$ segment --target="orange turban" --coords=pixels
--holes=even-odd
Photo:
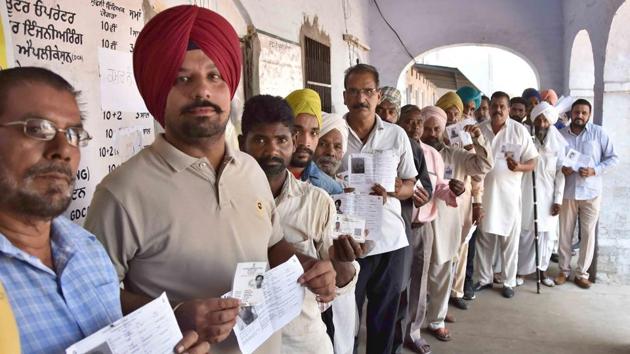
[[[541,92],[541,97],[543,101],[546,101],[551,104],[555,106],[558,101],[558,97],[556,92],[552,89],[546,89]]]
[[[229,87],[233,98],[240,79],[242,62],[239,38],[232,26],[220,15],[207,9],[189,5],[183,5],[170,8],[160,13],[150,20],[143,28],[136,41],[133,56],[134,75],[140,92],[149,111],[162,126],[164,126],[164,114],[167,97],[171,89],[189,46],[200,49],[213,61],[222,77]]]

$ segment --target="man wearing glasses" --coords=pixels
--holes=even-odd
[[[348,170],[348,154],[357,153],[373,153],[377,151],[394,150],[396,155],[397,177],[400,181],[395,192],[388,193],[382,185],[374,184],[372,193],[382,196],[384,202],[382,224],[378,233],[368,235],[375,242],[375,246],[366,257],[358,260],[361,267],[355,293],[360,316],[366,296],[369,303],[367,313],[367,353],[391,353],[395,330],[396,318],[400,296],[403,289],[403,273],[405,261],[405,249],[408,245],[402,213],[400,200],[407,200],[412,196],[417,174],[410,143],[405,132],[401,127],[383,121],[375,112],[381,97],[378,72],[372,65],[358,64],[346,70],[344,82],[344,102],[349,111],[345,116],[348,126],[349,137],[346,154],[342,161],[341,172]]]
[[[17,322],[23,353],[59,353],[72,344],[119,319],[122,315],[119,299],[119,283],[113,266],[106,252],[93,235],[61,215],[70,203],[80,156],[80,147],[86,146],[91,137],[83,127],[81,113],[76,100],[77,93],[71,85],[57,74],[42,68],[24,67],[0,71],[0,179],[0,281],[4,286]],[[189,352],[206,353],[210,349],[207,342]],[[182,342],[195,342],[197,335],[190,332]],[[178,354],[187,349],[178,345]]]

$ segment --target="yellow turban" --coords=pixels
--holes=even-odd
[[[318,125],[321,129],[322,123],[322,119],[321,102],[320,97],[317,92],[311,89],[300,89],[292,92],[285,98],[293,112],[294,116],[304,113],[312,115],[316,117],[318,122]]]
[[[438,99],[435,105],[439,107],[446,112],[450,108],[454,106],[458,108],[461,113],[464,109],[462,100],[456,92],[448,92]]]

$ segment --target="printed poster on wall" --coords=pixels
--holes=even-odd
[[[13,52],[12,48],[9,24],[8,20],[6,3],[0,0],[0,70],[13,66]]]
[[[302,67],[301,48],[298,44],[272,37],[259,32],[258,35],[260,42],[259,73],[259,85],[261,94],[267,94],[284,97],[293,91],[304,87]]]
[[[87,213],[95,186],[108,174],[143,147],[152,143],[154,138],[154,123],[139,95],[133,75],[131,58],[135,41],[144,24],[143,0],[90,0],[72,1],[50,0],[0,0],[4,4],[0,8],[4,38],[9,34],[11,43],[5,48],[10,48],[17,66],[38,66],[48,68],[62,76],[81,92],[78,100],[85,117],[84,126],[93,138],[88,146],[81,149],[81,161],[71,205],[65,215],[75,222],[81,225]]]

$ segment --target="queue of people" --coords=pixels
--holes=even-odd
[[[545,286],[561,285],[571,278],[580,288],[590,288],[588,269],[594,254],[595,229],[601,208],[602,175],[618,162],[613,145],[603,129],[591,122],[592,104],[580,98],[573,103],[567,123],[554,107],[555,91],[528,89],[518,98],[499,91],[487,97],[472,86],[446,93],[432,106],[401,105],[401,94],[395,88],[382,86],[377,68],[366,64],[352,66],[345,71],[343,99],[348,111],[343,115],[323,112],[319,95],[311,89],[296,88],[284,98],[266,95],[253,96],[244,104],[238,150],[226,143],[226,127],[242,68],[240,41],[232,26],[216,12],[194,6],[178,6],[162,11],[147,23],[138,37],[133,56],[134,75],[146,107],[164,129],[154,142],[104,178],[96,188],[83,228],[61,216],[69,204],[83,147],[91,141],[74,86],[49,69],[29,67],[0,70],[0,264],[0,353],[57,353],[167,292],[183,338],[173,349],[176,353],[239,353],[233,330],[241,305],[238,299],[221,297],[230,289],[237,262],[266,261],[272,268],[296,255],[305,271],[299,280],[307,289],[300,315],[258,347],[257,353],[357,353],[359,323],[365,321],[367,330],[366,353],[399,353],[404,346],[417,353],[432,353],[425,332],[444,342],[453,339],[446,323],[455,320],[450,306],[466,311],[482,290],[497,287],[505,298],[512,298],[527,277],[539,271]],[[338,209],[332,198],[342,193],[357,193],[347,179],[351,154],[393,151],[395,183],[393,192],[377,182],[369,191],[382,199],[382,222],[360,242],[349,235],[333,236]],[[577,269],[571,270],[571,247],[577,221],[582,230]],[[546,273],[552,253],[559,252],[560,274],[553,279]],[[584,165],[566,164],[569,151],[583,155]],[[536,239],[540,252],[533,252]]]

